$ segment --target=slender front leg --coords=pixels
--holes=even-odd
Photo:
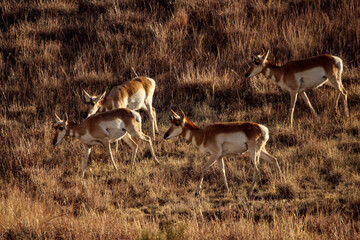
[[[84,153],[84,159],[82,171],[82,177],[84,177],[85,172],[85,168],[86,168],[90,152],[91,152],[91,146],[89,145],[83,145],[85,146]]]
[[[310,102],[308,98],[306,93],[305,92],[301,92],[300,95],[302,99],[303,99],[310,109],[312,113],[316,118],[317,116],[317,114]]]
[[[224,179],[225,186],[228,192],[229,192],[229,189],[227,180],[225,170],[224,160],[222,157],[218,162],[220,169],[222,172]]]
[[[297,99],[298,93],[296,92],[291,92],[290,95],[291,95],[291,99],[290,114],[290,125],[291,129],[293,125],[293,115],[295,107],[295,106]]]
[[[207,161],[205,165],[201,171],[201,176],[199,184],[195,193],[195,196],[198,196],[200,193],[203,180],[204,176],[204,175],[206,172],[215,162],[220,156],[221,154],[216,153],[211,155],[209,160]]]
[[[112,162],[115,169],[117,170],[117,167],[113,158],[112,152],[111,150],[110,143],[111,142],[107,141],[103,143],[105,146],[110,156]]]

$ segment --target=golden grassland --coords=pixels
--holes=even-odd
[[[164,1],[146,0],[14,1],[6,0],[0,3],[1,18],[0,59],[1,78],[0,155],[0,238],[7,239],[245,239],[356,239],[360,237],[360,145],[359,140],[360,104],[360,6],[357,0],[320,0],[190,1],[182,0]],[[51,144],[53,133],[52,125],[54,113],[69,115],[70,119],[80,122],[82,113],[82,88],[93,94],[99,94],[134,77],[135,73],[153,78],[158,82],[153,104],[157,111],[160,132],[153,145],[163,165],[155,165],[144,145],[138,141],[140,146],[135,169],[130,173],[130,148],[123,144],[115,155],[119,170],[115,171],[104,148],[100,146],[93,147],[85,178],[80,177],[84,151],[79,142],[73,139],[67,139],[55,149]],[[221,174],[216,165],[209,170],[205,177],[201,197],[195,198],[194,193],[205,158],[197,149],[181,139],[165,141],[162,136],[170,125],[168,115],[171,107],[182,110],[199,126],[222,121],[250,120],[266,125],[271,131],[267,148],[279,161],[286,180],[281,181],[272,167],[266,163],[261,163],[261,174],[252,197],[247,194],[251,182],[253,167],[247,154],[227,158],[225,164],[231,193],[225,191]],[[300,99],[296,107],[294,129],[289,128],[289,95],[263,76],[245,79],[244,74],[251,62],[251,56],[263,49],[271,49],[269,59],[278,64],[327,52],[340,57],[344,60],[343,83],[348,92],[350,118],[346,119],[332,109],[336,91],[326,86],[307,92],[319,116],[316,120]],[[150,134],[150,121],[142,112],[144,133]]]

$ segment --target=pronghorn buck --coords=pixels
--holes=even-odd
[[[186,117],[183,111],[181,111],[181,117],[172,110],[173,115],[169,116],[172,124],[164,136],[165,139],[170,139],[174,137],[181,136],[191,143],[199,148],[202,153],[210,154],[210,158],[202,169],[200,182],[197,188],[195,195],[199,195],[203,181],[204,175],[209,168],[217,161],[224,177],[225,186],[229,192],[229,189],[225,172],[223,157],[230,155],[239,154],[249,150],[254,167],[254,170],[250,192],[252,193],[255,184],[256,174],[258,171],[259,158],[261,158],[276,165],[279,175],[281,172],[277,159],[272,156],[266,151],[265,146],[269,138],[268,128],[259,124],[251,122],[231,122],[211,124],[204,128],[199,128],[192,123],[191,120]]]
[[[84,116],[85,117],[92,115],[97,112],[104,112],[115,109],[120,108],[128,108],[132,110],[137,110],[141,109],[147,112],[150,118],[152,125],[152,136],[155,140],[155,132],[158,132],[158,130],[155,110],[152,106],[153,96],[155,89],[155,82],[153,79],[146,77],[137,77],[121,85],[116,86],[112,88],[110,92],[106,96],[106,91],[102,94],[98,96],[92,96],[83,90],[85,101],[87,105],[87,111]]]
[[[342,95],[345,115],[348,116],[347,97],[347,93],[342,84],[341,76],[343,69],[343,61],[338,57],[327,54],[289,62],[281,66],[277,66],[268,60],[269,50],[265,53],[255,56],[253,65],[250,68],[245,75],[247,79],[260,73],[264,74],[266,78],[270,78],[280,86],[282,90],[289,92],[291,97],[290,116],[290,125],[293,126],[293,115],[298,95],[303,99],[310,109],[313,115],[317,117],[316,112],[310,102],[305,92],[306,90],[319,87],[325,84],[334,87],[339,92],[335,100],[334,106],[336,111],[340,95]]]
[[[80,124],[76,124],[68,121],[67,114],[64,120],[60,119],[56,113],[55,116],[56,122],[54,123],[55,133],[53,141],[53,145],[57,145],[67,136],[75,137],[81,141],[85,148],[85,157],[82,172],[82,176],[84,176],[90,152],[93,145],[101,144],[105,146],[109,154],[115,169],[117,169],[110,147],[110,142],[122,139],[132,148],[131,167],[134,165],[135,158],[138,148],[137,144],[133,141],[131,136],[135,136],[147,142],[149,145],[152,156],[158,164],[159,162],[155,155],[150,137],[142,133],[141,128],[141,118],[139,113],[125,108],[118,109],[103,113],[96,114],[86,119]]]

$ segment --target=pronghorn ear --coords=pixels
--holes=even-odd
[[[66,112],[65,114],[65,121],[64,122],[66,126],[68,123],[68,116]]]
[[[91,101],[91,95],[89,94],[83,89],[83,95],[86,103],[92,102]]]
[[[263,60],[263,65],[265,63],[268,57],[269,53],[270,50],[268,50]]]
[[[186,117],[185,114],[181,108],[180,112],[181,111],[182,118],[185,118]]]
[[[104,92],[98,99],[98,101],[102,100],[105,96],[106,95],[106,91],[104,91]]]

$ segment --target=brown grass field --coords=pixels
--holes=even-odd
[[[0,3],[0,93],[2,101],[0,113],[0,239],[305,239],[360,239],[360,230],[360,3],[356,0],[304,0],[204,1],[170,0],[166,1],[146,0],[63,0],[5,0]],[[153,78],[158,82],[153,104],[157,111],[160,134],[156,136],[154,147],[162,165],[155,164],[144,144],[136,140],[140,146],[134,170],[130,172],[130,148],[125,144],[120,144],[120,151],[114,154],[119,170],[115,172],[104,146],[93,147],[85,177],[80,178],[84,151],[79,141],[69,138],[56,147],[52,146],[54,113],[67,114],[71,120],[80,122],[83,110],[82,88],[95,95],[135,77],[135,73]],[[169,116],[170,108],[182,109],[195,124],[202,127],[211,122],[249,120],[266,125],[270,131],[270,139],[267,145],[268,151],[278,159],[285,178],[282,182],[273,167],[265,162],[260,165],[260,175],[253,195],[249,196],[253,167],[248,154],[230,157],[225,161],[230,193],[225,190],[221,173],[216,164],[207,172],[200,197],[194,195],[206,157],[193,146],[181,139],[164,140],[163,135],[170,125]],[[300,98],[295,109],[293,129],[289,128],[290,95],[262,75],[246,80],[244,75],[251,63],[251,57],[262,49],[270,49],[269,59],[280,65],[292,60],[327,53],[341,57],[344,62],[343,83],[348,92],[349,120],[342,115],[342,103],[337,114],[332,107],[336,91],[326,86],[308,91],[309,98],[320,117],[315,119]],[[150,136],[150,119],[141,111],[143,119],[143,131]]]

